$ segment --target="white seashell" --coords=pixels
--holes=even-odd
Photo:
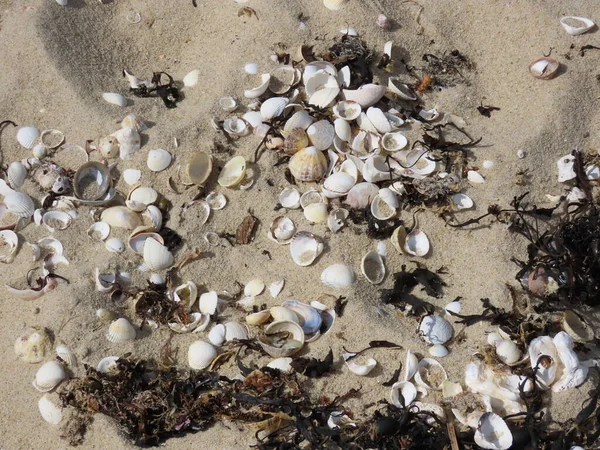
[[[384,199],[379,193],[373,199],[371,206],[371,213],[376,219],[381,220],[387,220],[395,216],[397,212],[396,208],[391,207]]]
[[[108,239],[105,244],[105,248],[110,252],[119,254],[124,252],[125,250],[125,245],[120,239],[116,238],[112,238]]]
[[[405,135],[400,132],[388,132],[383,135],[381,143],[384,149],[389,152],[393,152],[401,150],[405,148],[408,144],[408,140]]]
[[[242,119],[252,126],[254,128],[256,128],[263,124],[263,118],[262,114],[258,111],[247,111],[242,117]],[[232,134],[232,131],[228,130],[225,130],[229,132],[228,133]]]
[[[226,187],[232,188],[237,185],[243,180],[246,173],[246,162],[243,156],[236,156],[227,162],[219,175],[218,180],[219,185]]]
[[[341,208],[337,208],[332,210],[329,215],[327,221],[328,228],[334,233],[336,233],[344,227],[349,214],[348,210]]]
[[[558,178],[558,182],[565,182],[570,180],[576,178],[576,174],[574,170],[575,157],[572,155],[567,155],[562,157],[557,161],[558,173],[559,173]]]
[[[323,2],[325,7],[333,11],[337,11],[342,9],[348,4],[350,0],[324,0]]]
[[[433,315],[429,315],[422,318],[419,328],[419,332],[425,341],[432,344],[444,344],[452,338],[453,332],[452,324],[445,319],[439,316]]]
[[[184,76],[182,81],[185,87],[190,87],[194,86],[199,82],[200,76],[200,70],[196,69],[194,69]]]
[[[332,109],[335,117],[340,118],[347,121],[351,121],[357,119],[360,115],[362,111],[361,105],[354,101],[341,101],[336,104]]]
[[[305,65],[302,80],[306,86],[310,78],[318,74],[318,73],[325,72],[334,77],[338,76],[337,75],[337,70],[333,64],[329,62],[325,61],[314,61]]]
[[[261,83],[258,87],[245,91],[244,94],[245,98],[253,99],[257,98],[263,95],[267,90],[269,86],[271,77],[269,73],[264,73],[266,74],[261,75]]]
[[[265,285],[263,281],[259,279],[254,279],[249,281],[244,288],[244,296],[255,297],[261,294],[265,290]]]
[[[349,87],[351,83],[351,71],[349,66],[344,66],[338,71],[337,80],[339,85],[343,87]]]
[[[210,291],[206,293],[203,293],[200,297],[199,302],[199,306],[200,312],[211,315],[214,315],[217,311],[219,304],[219,299],[217,293],[214,291]]]
[[[163,276],[162,278],[162,275],[155,273],[154,273],[149,277],[149,281],[154,284],[157,285],[163,285],[165,284],[165,280]]]
[[[213,345],[218,346],[222,345],[225,341],[226,337],[226,330],[225,325],[221,324],[216,324],[211,330],[208,335],[208,339]]]
[[[125,169],[122,173],[123,178],[126,183],[131,186],[138,184],[138,183],[141,178],[141,171],[137,169]]]
[[[391,126],[387,118],[381,109],[374,107],[369,107],[366,112],[367,117],[379,133],[383,134],[388,133],[392,131]]]
[[[62,409],[53,402],[46,393],[43,397],[41,397],[38,403],[38,409],[43,419],[47,422],[51,424],[55,425],[59,424],[62,420]]]
[[[106,374],[116,370],[117,368],[117,362],[120,358],[116,356],[109,356],[100,360],[98,364],[96,369],[99,373]]]
[[[166,169],[170,164],[172,160],[172,157],[170,153],[162,149],[153,149],[148,152],[147,163],[149,169],[154,172],[159,172]]]
[[[77,361],[75,356],[66,346],[62,345],[58,345],[55,350],[58,357],[60,357],[67,365],[72,367],[77,365]]]
[[[416,373],[418,369],[418,360],[415,354],[411,350],[407,350],[407,353],[404,368],[404,376],[403,381],[409,381],[413,378]]]
[[[417,100],[417,96],[411,88],[406,84],[400,81],[400,79],[396,77],[390,77],[388,80],[388,90],[393,93],[398,95],[402,100],[413,101]]]
[[[62,211],[50,211],[43,214],[42,218],[42,222],[50,232],[54,232],[56,230],[63,230],[69,227],[72,221],[72,217],[68,214]]]
[[[375,84],[365,84],[354,90],[343,90],[343,94],[346,101],[354,101],[364,108],[371,106],[378,102],[385,94],[387,90],[386,87]]]
[[[174,258],[171,252],[163,245],[154,238],[147,238],[144,247],[144,262],[147,268],[152,271],[161,271],[173,265]]]
[[[267,367],[278,370],[285,373],[292,373],[294,369],[292,368],[291,363],[294,359],[287,357],[281,357],[273,360],[267,364]]]
[[[532,340],[529,345],[529,356],[532,368],[538,367],[536,381],[541,388],[548,389],[554,382],[556,378],[558,369],[558,353],[552,339],[548,336],[540,336]]]
[[[295,234],[290,243],[290,251],[293,261],[300,266],[310,266],[323,251],[323,244],[321,239],[309,232],[301,231]]]
[[[467,173],[467,178],[471,183],[480,184],[485,182],[485,180],[483,176],[476,171],[474,170],[469,170]]]
[[[442,385],[442,394],[444,398],[454,397],[462,393],[463,393],[463,387],[458,383],[452,382],[448,380],[445,380]],[[459,421],[464,424],[461,419],[457,417]]]
[[[328,167],[327,160],[324,154],[316,146],[311,146],[299,151],[293,155],[289,162],[289,167],[290,171],[296,180],[303,181],[319,181],[325,174]]]
[[[383,188],[378,191],[379,197],[391,208],[395,209],[399,207],[400,203],[396,194],[396,193],[389,188]]]
[[[294,300],[285,300],[281,306],[294,312],[299,318],[299,323],[304,331],[305,335],[310,335],[319,331],[322,323],[322,319],[320,311],[310,305]]]
[[[134,114],[127,114],[121,122],[121,128],[135,128],[138,132],[142,132],[148,129],[148,125],[139,117]]]
[[[302,109],[294,113],[286,122],[284,128],[284,132],[288,133],[295,128],[299,128],[305,130],[312,124],[314,120],[307,111]]]
[[[276,306],[270,308],[269,312],[274,321],[290,321],[298,324],[300,323],[300,319],[296,313],[290,309],[282,306]]]
[[[320,150],[326,150],[332,145],[335,134],[334,126],[327,120],[322,120],[312,124],[306,131],[311,144]]]
[[[96,317],[101,320],[106,322],[111,321],[114,319],[115,315],[110,311],[106,309],[102,308],[101,308],[97,310],[96,311]],[[97,268],[97,272],[98,274],[98,270]]]
[[[64,366],[60,363],[56,361],[49,361],[42,365],[37,372],[35,379],[32,384],[39,392],[48,392],[52,390],[62,382],[67,376],[64,369]]]
[[[404,120],[396,115],[389,112],[385,112],[387,113],[384,113],[389,122],[392,129],[392,130],[396,130],[400,128],[405,122]]]
[[[405,252],[412,255],[421,257],[425,256],[429,253],[430,247],[429,240],[427,236],[424,232],[416,228],[406,235],[404,247]]]
[[[208,194],[206,198],[206,202],[212,210],[221,210],[225,207],[227,203],[227,199],[224,194],[213,191]]]
[[[496,354],[499,360],[505,364],[510,365],[515,363],[519,361],[521,357],[521,352],[517,344],[510,340],[503,339],[495,343],[496,349]]]
[[[351,128],[349,122],[343,119],[337,118],[334,122],[334,127],[336,135],[342,140],[346,142],[349,142],[352,136]]]
[[[130,160],[133,156],[133,154],[139,150],[141,146],[141,138],[137,130],[133,128],[123,128],[110,135],[117,139],[119,143],[119,155],[121,159],[126,160]]]
[[[115,343],[119,343],[136,339],[136,330],[128,320],[124,318],[120,318],[110,324],[107,334],[107,338],[110,342]]]
[[[178,303],[182,303],[186,305],[191,308],[196,301],[198,297],[198,290],[196,285],[193,281],[188,281],[174,289],[173,294],[173,300]]]
[[[530,72],[535,78],[542,79],[550,79],[554,77],[558,72],[560,64],[556,59],[549,57],[544,57],[537,60],[530,64],[529,68]]]
[[[143,215],[149,218],[151,222],[153,227],[158,231],[162,228],[162,213],[158,207],[153,205],[148,205],[144,214]]]
[[[336,172],[325,179],[323,186],[326,190],[330,191],[336,194],[345,195],[356,183],[356,179],[350,175],[344,172]]]
[[[232,136],[246,136],[251,133],[251,128],[249,123],[243,118],[236,116],[231,116],[226,118],[223,122],[223,130],[228,134]],[[245,116],[250,114],[246,113]]]
[[[441,390],[443,386],[443,382],[448,378],[445,370],[439,362],[430,358],[424,358],[419,363],[417,371],[415,374],[415,381],[419,387],[422,387],[428,390],[430,389],[435,390]],[[437,383],[434,385],[430,384],[432,383]]]
[[[461,193],[456,193],[458,194],[454,194],[451,198],[453,203],[458,210],[467,209],[471,209],[474,205],[474,203],[472,199],[466,195]]]
[[[344,202],[350,206],[355,209],[363,209],[367,207],[372,203],[374,198],[378,195],[379,190],[378,186],[372,183],[364,182],[357,184],[348,191],[347,196]]]
[[[288,357],[297,352],[302,348],[305,342],[305,337],[301,326],[295,322],[289,321],[276,321],[267,326],[264,331],[264,335],[259,336],[259,342],[264,350],[270,355],[274,357]]]
[[[449,314],[450,312],[458,314],[460,314],[461,309],[462,305],[460,300],[456,300],[446,305],[444,309]]]
[[[232,112],[236,110],[238,106],[237,100],[231,96],[227,96],[220,99],[219,100],[219,106],[226,112]]]
[[[300,194],[298,190],[294,188],[286,188],[282,190],[279,196],[279,201],[282,207],[288,209],[296,209],[300,207]]]
[[[127,99],[123,96],[121,94],[115,93],[104,93],[103,95],[103,99],[107,102],[121,107],[125,107],[127,104]]]
[[[27,170],[25,166],[20,162],[15,161],[10,164],[7,171],[7,179],[9,183],[12,188],[20,188],[24,183],[27,176]]]
[[[380,284],[383,280],[385,276],[386,271],[383,259],[381,255],[376,251],[370,251],[362,258],[361,263],[361,269],[363,274],[367,280],[372,284]]]
[[[160,234],[154,232],[153,228],[144,226],[143,225],[133,230],[128,240],[128,245],[131,250],[140,255],[144,255],[144,247],[148,238],[152,238],[156,240],[161,244],[164,244],[164,240]]]
[[[381,155],[372,155],[366,159],[363,169],[362,174],[365,181],[372,183],[381,181],[390,180],[393,174],[393,169],[392,165],[395,160],[386,161],[385,157]]]
[[[231,321],[233,322],[228,322],[224,324],[225,330],[226,331],[225,338],[227,342],[231,341],[235,339],[242,340],[248,339],[248,335],[245,326],[237,322]]]
[[[35,158],[41,159],[47,156],[47,150],[45,146],[41,144],[35,144],[32,150],[32,153]]]
[[[210,344],[206,342],[198,340],[190,344],[188,351],[188,363],[191,368],[195,370],[201,370],[208,367],[217,355],[217,350]]]
[[[275,242],[281,245],[290,243],[292,239],[296,232],[296,226],[292,220],[283,216],[281,216],[274,219],[269,230],[268,237]]]
[[[210,323],[210,317],[208,314],[204,314],[197,312],[192,312],[187,315],[185,322],[179,320],[175,322],[169,322],[168,325],[170,329],[178,333],[184,333],[204,331]]]
[[[18,142],[24,147],[28,149],[32,149],[40,136],[40,130],[34,127],[30,126],[22,127],[18,130],[16,137]]]
[[[438,344],[437,344],[430,347],[429,347],[428,351],[432,356],[440,358],[444,357],[448,355],[448,351],[447,348],[442,345]]]
[[[280,116],[289,102],[289,99],[282,97],[274,97],[265,101],[261,106],[260,111],[262,116],[265,121],[269,121],[272,119]]]
[[[269,291],[270,295],[274,298],[278,296],[281,291],[283,290],[284,284],[284,280],[278,280],[280,281],[273,282],[269,287]]]
[[[593,20],[584,17],[572,16],[563,16],[560,20],[561,24],[567,33],[572,36],[584,34],[594,28],[596,24]],[[578,26],[572,26],[566,21],[570,21],[569,20],[578,22],[581,24]]]
[[[339,32],[347,36],[351,36],[355,37],[358,36],[358,32],[355,29],[351,28],[343,28],[339,30],[341,31]]]
[[[32,244],[27,242],[26,244],[30,247],[33,255],[33,259],[32,257],[33,262],[38,262],[41,256],[41,248],[36,244]]]
[[[345,264],[335,264],[324,269],[321,275],[321,281],[326,286],[335,289],[342,289],[351,286],[356,280],[353,268]]]
[[[406,408],[416,399],[417,395],[417,390],[414,384],[409,381],[404,381],[402,382],[397,382],[392,385],[391,394],[391,400],[394,405],[398,408]]]
[[[132,230],[141,225],[141,220],[138,214],[132,211],[128,208],[124,206],[116,206],[105,209],[102,213],[100,219],[112,227],[123,228]]]
[[[479,447],[484,449],[503,450],[509,449],[513,443],[513,436],[506,423],[500,416],[492,412],[486,412],[480,418],[475,432],[474,441]]]
[[[357,117],[356,122],[360,129],[366,132],[374,133],[378,133],[378,130],[368,117],[366,113],[367,112],[362,112],[358,118]]]
[[[366,364],[359,364],[353,359],[348,359],[355,355],[352,353],[343,353],[343,357],[347,366],[351,371],[357,375],[362,376],[366,376],[376,367],[377,363],[376,359],[371,358],[367,360]]]
[[[257,74],[259,69],[258,64],[254,63],[249,63],[244,66],[244,71],[245,69],[246,73],[254,75]]]
[[[14,191],[8,194],[4,198],[4,203],[7,209],[14,214],[19,217],[24,218],[28,218],[32,216],[35,210],[34,204],[32,199],[28,195],[24,193]]]
[[[339,87],[325,87],[317,91],[309,97],[308,103],[315,106],[319,108],[326,108],[330,106],[334,102],[338,95],[340,91]]]
[[[11,263],[13,262],[19,247],[19,240],[18,236],[14,231],[10,230],[0,230],[0,262]]]
[[[264,323],[270,319],[271,315],[269,310],[263,310],[258,312],[250,314],[246,317],[246,322],[250,325],[258,326]]]

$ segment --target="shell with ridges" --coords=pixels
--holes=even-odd
[[[115,343],[119,343],[136,339],[136,330],[126,318],[120,318],[110,324],[107,334],[107,338],[110,342]]]
[[[4,203],[6,207],[9,211],[13,213],[17,216],[23,218],[28,218],[32,216],[35,210],[35,207],[32,199],[27,194],[15,191],[8,194],[4,197]]]
[[[321,120],[314,123],[306,130],[309,140],[313,146],[320,150],[325,150],[329,148],[332,144],[334,139],[335,133],[333,125],[327,120]]]
[[[12,188],[20,188],[24,183],[27,176],[27,170],[25,166],[21,162],[15,161],[10,164],[7,171],[7,178],[9,183]]]
[[[55,403],[51,399],[47,394],[43,395],[38,402],[38,409],[43,419],[47,422],[51,424],[56,425],[61,422],[63,417],[61,408]]]
[[[72,367],[77,365],[77,361],[76,357],[66,346],[62,345],[58,345],[55,350],[58,357],[64,361],[67,365]]]
[[[40,130],[35,127],[29,126],[24,127],[20,127],[18,131],[16,137],[18,142],[24,147],[28,149],[32,149],[40,136]]]
[[[317,181],[323,178],[328,168],[327,160],[324,154],[320,150],[313,146],[301,150],[292,156],[289,162],[289,169],[296,180],[303,181]]]
[[[168,248],[155,239],[151,237],[145,240],[143,256],[146,267],[152,271],[161,271],[173,265],[174,258],[172,254],[168,249]]]

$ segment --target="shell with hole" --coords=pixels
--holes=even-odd
[[[34,364],[43,361],[52,349],[52,341],[47,332],[43,329],[32,329],[31,331],[17,338],[14,345],[14,351],[18,358],[27,363]]]
[[[419,326],[419,333],[425,341],[431,344],[438,344],[443,345],[452,338],[453,332],[452,324],[445,319],[439,316],[433,315],[424,316]]]
[[[323,250],[323,244],[320,238],[309,232],[301,231],[294,235],[290,243],[290,251],[293,261],[300,266],[309,266],[319,257]]]
[[[104,158],[109,159],[116,158],[119,154],[119,143],[116,137],[112,136],[103,136],[98,141],[97,149]]]
[[[246,171],[246,162],[243,156],[236,156],[226,163],[218,177],[218,184],[225,187],[232,188],[239,184],[244,178]]]
[[[355,273],[351,266],[339,263],[331,265],[324,269],[321,275],[321,281],[326,286],[335,289],[343,289],[352,285],[356,280]]]
[[[188,351],[188,363],[191,368],[195,370],[201,370],[207,368],[212,362],[217,355],[217,349],[209,343],[198,340],[190,344]]]
[[[361,264],[361,268],[362,272],[365,277],[370,283],[375,285],[380,284],[383,280],[385,276],[386,272],[385,265],[382,256],[378,252],[373,250],[367,253],[362,259]]]
[[[266,327],[263,334],[259,336],[259,342],[264,351],[270,355],[277,358],[282,357],[288,357],[299,351],[304,346],[305,338],[304,331],[300,325],[291,321],[276,321]]]
[[[47,392],[51,391],[65,379],[67,378],[67,375],[62,364],[56,361],[49,361],[42,365],[37,372],[34,380],[32,384],[39,392]]]
[[[336,233],[342,229],[345,226],[347,217],[349,216],[349,211],[345,209],[341,208],[334,208],[329,214],[327,221],[328,228],[334,233]]]
[[[106,336],[109,341],[113,343],[120,343],[134,340],[136,337],[136,331],[132,324],[128,320],[124,318],[119,318],[111,323]]]
[[[289,162],[289,167],[290,171],[296,180],[306,182],[313,181],[317,181],[323,178],[327,171],[328,167],[327,159],[322,151],[320,151],[317,147],[311,146],[299,151],[293,155]]]
[[[103,211],[101,215],[101,220],[112,227],[128,229],[132,230],[141,225],[141,220],[139,215],[125,206],[114,206]]]
[[[537,368],[536,379],[537,384],[543,389],[548,389],[555,381],[557,376],[559,359],[556,347],[552,339],[548,336],[540,336],[532,340],[529,345],[529,357],[532,368]]]

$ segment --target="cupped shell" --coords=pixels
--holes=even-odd
[[[384,262],[382,256],[378,252],[373,250],[369,252],[362,258],[361,265],[361,269],[363,274],[368,281],[372,284],[380,284],[383,280],[385,276],[386,271]]]
[[[326,286],[335,289],[342,289],[353,285],[356,279],[354,271],[351,266],[339,263],[341,264],[334,264],[324,269],[321,275],[321,281]]]
[[[114,227],[128,229],[132,230],[141,225],[141,220],[139,215],[125,206],[114,206],[103,211],[101,215],[101,220],[109,225],[109,226]]]
[[[172,157],[170,153],[163,149],[153,149],[148,152],[147,165],[150,170],[154,172],[159,172],[165,170],[170,164],[172,160]]]
[[[282,190],[279,196],[279,202],[283,208],[290,209],[296,209],[300,207],[300,194],[298,190],[294,188],[286,188]]]
[[[362,108],[366,108],[375,104],[384,96],[387,90],[386,87],[374,84],[365,84],[355,90],[343,90],[344,97],[346,101],[353,101],[359,104]]]
[[[244,91],[244,97],[251,99],[257,98],[263,95],[267,90],[269,86],[271,76],[267,73],[261,75],[261,84],[255,88],[248,90]]]
[[[17,251],[19,247],[19,240],[18,236],[14,231],[10,230],[0,230],[0,262],[8,263],[12,263],[16,257]]]
[[[67,376],[63,365],[56,361],[49,361],[42,365],[37,372],[35,379],[32,384],[39,392],[48,392],[52,390],[62,382]]]
[[[560,63],[556,59],[549,57],[544,57],[537,60],[530,64],[529,69],[530,73],[536,78],[541,79],[550,79],[556,76],[560,67]]]
[[[509,449],[513,443],[513,436],[505,421],[498,415],[492,412],[486,412],[480,418],[475,431],[474,440],[479,447],[484,449],[501,450]]]
[[[290,251],[293,261],[300,266],[309,266],[316,260],[323,250],[323,244],[320,238],[309,232],[301,231],[295,234],[290,243]]]
[[[594,28],[596,24],[593,20],[584,17],[572,16],[563,16],[560,20],[561,24],[567,33],[574,36],[583,34],[589,31]],[[572,25],[568,22],[575,22],[579,25]]]
[[[189,180],[194,184],[199,185],[203,185],[207,180],[212,172],[213,164],[213,157],[203,152],[197,152],[192,157],[186,167]]]
[[[128,320],[124,318],[120,318],[110,324],[107,334],[107,338],[110,342],[115,343],[119,343],[134,340],[136,337],[136,331],[132,324]]]
[[[324,154],[316,147],[312,146],[301,150],[294,154],[290,160],[289,165],[290,171],[296,180],[308,182],[309,181],[317,181],[323,178],[328,168],[327,160]]]
[[[342,101],[333,106],[333,110],[334,116],[347,121],[351,121],[357,119],[360,115],[362,111],[361,105],[354,101]]]
[[[292,220],[283,216],[275,218],[270,227],[268,235],[270,239],[279,244],[289,244],[294,236],[296,232],[296,226]]]
[[[99,221],[90,226],[87,231],[88,236],[93,240],[98,241],[103,241],[109,236],[110,232],[110,227],[108,223],[101,221]]]
[[[263,349],[270,355],[277,358],[290,356],[297,352],[303,347],[305,340],[304,331],[300,325],[291,321],[276,321],[266,327],[263,335],[259,336],[259,341]]]
[[[168,248],[155,239],[151,237],[145,240],[143,256],[144,256],[144,262],[147,268],[152,271],[160,271],[168,268],[173,265],[174,258],[172,254],[168,249]]]
[[[50,211],[45,213],[42,217],[42,222],[50,232],[54,232],[56,230],[63,230],[69,227],[72,221],[72,217],[68,214],[62,211]]]
[[[246,162],[243,156],[236,156],[226,163],[218,177],[218,181],[219,185],[226,187],[232,188],[239,184],[243,180],[246,173]]]
[[[424,358],[419,362],[417,370],[414,377],[417,385],[426,389],[441,390],[443,386],[443,382],[448,378],[445,370],[439,362],[430,358]]]
[[[306,335],[314,334],[320,329],[322,322],[322,318],[320,312],[315,308],[310,305],[294,300],[287,300],[282,303],[282,307],[289,309],[297,315],[299,319],[299,323]]]
[[[188,351],[188,363],[191,368],[195,370],[201,370],[208,367],[217,355],[217,350],[209,343],[198,340],[190,344]]]
[[[397,382],[392,385],[391,394],[391,399],[393,404],[398,408],[406,408],[416,399],[417,395],[417,390],[414,384],[409,381],[404,381],[402,382]]]

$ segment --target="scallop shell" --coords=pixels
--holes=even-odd
[[[33,201],[27,194],[15,191],[8,194],[4,197],[4,204],[8,210],[17,216],[21,218],[29,218],[34,214],[35,208]]]
[[[321,120],[314,123],[307,129],[307,133],[309,140],[313,146],[320,150],[326,150],[332,145],[335,134],[334,126],[327,120]]]
[[[366,108],[375,104],[384,96],[387,90],[386,87],[375,84],[364,84],[355,90],[343,90],[343,94],[346,101],[353,101],[359,104],[362,108]]]
[[[174,259],[172,254],[168,249],[168,248],[153,238],[147,238],[144,247],[144,262],[147,268],[152,271],[161,271],[173,265]]]
[[[556,59],[548,57],[544,57],[537,60],[530,64],[529,69],[530,73],[536,78],[541,79],[550,79],[557,75],[560,64]]]
[[[294,300],[285,300],[281,306],[294,312],[299,317],[299,324],[302,328],[305,334],[308,335],[318,332],[322,323],[322,319],[320,311],[310,305]]]
[[[16,137],[18,142],[24,147],[28,149],[32,149],[40,136],[40,130],[34,127],[27,126],[25,127],[21,127],[18,131]]]
[[[361,265],[361,269],[363,274],[368,281],[372,284],[380,284],[383,280],[385,276],[386,271],[383,259],[381,255],[376,251],[370,251],[362,258]]]
[[[431,344],[438,344],[443,345],[452,338],[453,332],[452,324],[445,319],[439,316],[433,315],[424,316],[419,326],[419,332],[425,341]]]
[[[284,141],[283,148],[285,153],[289,155],[293,155],[299,151],[309,146],[309,139],[307,134],[305,130],[301,128],[295,128],[290,130]]]
[[[154,172],[159,172],[166,169],[170,164],[172,160],[172,157],[170,153],[162,149],[153,149],[148,152],[147,163],[149,169]]]
[[[485,412],[480,418],[475,431],[474,440],[479,447],[484,449],[505,450],[510,448],[513,443],[513,436],[505,421],[498,415],[492,412]]]
[[[324,0],[323,2],[325,7],[333,11],[337,11],[342,9],[348,4],[350,0]]]
[[[11,263],[13,262],[19,247],[19,240],[18,236],[14,231],[10,230],[0,230],[0,262]]]
[[[384,149],[389,152],[393,152],[401,150],[405,148],[408,144],[408,140],[405,135],[400,132],[388,132],[383,135],[381,143]]]
[[[136,337],[136,330],[127,319],[123,318],[119,318],[110,324],[107,334],[107,338],[110,342],[115,343],[119,343],[134,340]]]
[[[7,171],[7,179],[9,183],[12,188],[20,188],[24,183],[27,176],[27,170],[25,166],[20,162],[15,161],[10,164]]]
[[[241,182],[244,178],[246,171],[246,163],[245,159],[241,156],[236,156],[226,163],[218,177],[218,181],[219,185],[232,188]]]
[[[417,395],[417,390],[414,384],[409,381],[404,381],[402,382],[397,382],[392,385],[391,394],[391,398],[392,404],[398,408],[406,408],[416,399]]]
[[[328,214],[327,205],[324,203],[315,203],[307,206],[304,210],[304,215],[307,220],[312,223],[322,223],[326,222],[328,218]]]
[[[72,221],[72,217],[68,214],[62,211],[50,211],[43,214],[42,218],[42,222],[50,232],[54,232],[56,230],[63,230],[69,227]]]
[[[279,196],[279,202],[283,208],[290,209],[296,209],[300,207],[300,194],[298,190],[294,188],[286,188],[282,190]]]
[[[121,159],[126,160],[130,160],[133,156],[133,154],[139,150],[141,146],[141,140],[140,136],[138,132],[135,128],[123,128],[110,135],[116,137],[119,143],[119,155]]]
[[[336,104],[332,109],[335,117],[348,121],[356,120],[360,115],[362,111],[361,105],[354,101],[341,101]]]
[[[23,361],[31,364],[38,363],[44,360],[51,351],[52,347],[52,341],[50,337],[44,329],[35,329],[30,332],[19,337],[15,340],[14,349],[16,355]]]
[[[111,186],[111,178],[109,168],[101,163],[94,161],[86,163],[79,167],[74,176],[73,188],[75,195],[78,199],[93,201],[102,198]]]
[[[292,258],[297,265],[302,266],[310,266],[323,251],[323,243],[318,237],[309,232],[301,231],[295,234],[290,243],[290,251]]]
[[[182,80],[185,87],[192,87],[196,85],[199,81],[201,72],[199,69],[194,69],[185,75]]]
[[[244,91],[244,95],[246,98],[253,99],[257,98],[263,95],[267,90],[269,86],[271,76],[267,73],[261,75],[261,83],[258,87],[248,90]]]
[[[132,211],[128,208],[124,206],[114,206],[103,211],[101,215],[101,220],[109,225],[109,226],[114,227],[128,229],[132,230],[141,225],[141,220],[138,214]]]
[[[583,34],[589,31],[594,28],[596,24],[593,20],[584,17],[572,16],[563,16],[560,20],[561,24],[567,33],[574,36]],[[582,24],[579,26],[573,26],[569,25],[568,20],[576,21]]]
[[[289,162],[289,169],[296,180],[303,181],[317,181],[324,177],[328,167],[327,159],[324,154],[320,150],[313,146],[311,146],[299,151],[293,155]]]
[[[270,355],[274,357],[287,357],[297,352],[303,347],[305,340],[305,336],[301,326],[294,322],[290,321],[276,321],[267,326],[264,331],[264,335],[259,336],[259,342],[263,349]]]
[[[62,345],[58,345],[55,350],[58,357],[62,360],[69,366],[73,367],[77,365],[77,360],[75,356],[66,346]]]
[[[46,393],[38,402],[38,409],[43,419],[47,422],[54,425],[58,425],[62,420],[62,409],[55,403],[51,399]]]
[[[212,362],[217,355],[217,350],[210,344],[206,342],[198,340],[190,344],[188,351],[188,363],[191,368],[195,370],[201,370],[207,368]]]
[[[212,156],[202,152],[197,152],[192,157],[187,165],[187,175],[192,183],[198,185],[203,185],[207,180],[212,172],[213,164]]]
[[[221,210],[225,207],[227,203],[227,199],[224,194],[213,191],[207,195],[206,200],[207,203],[212,210]]]
[[[228,322],[224,324],[225,330],[225,340],[228,342],[236,339],[239,340],[244,340],[248,339],[248,335],[245,326],[238,322],[232,321],[233,322]]]
[[[67,376],[64,369],[64,366],[60,363],[56,361],[49,361],[42,365],[37,372],[35,379],[32,384],[39,392],[48,392],[52,390],[62,382]]]
[[[279,244],[286,244],[290,243],[296,232],[296,226],[292,220],[283,216],[275,218],[270,227],[268,235],[270,239]]]

